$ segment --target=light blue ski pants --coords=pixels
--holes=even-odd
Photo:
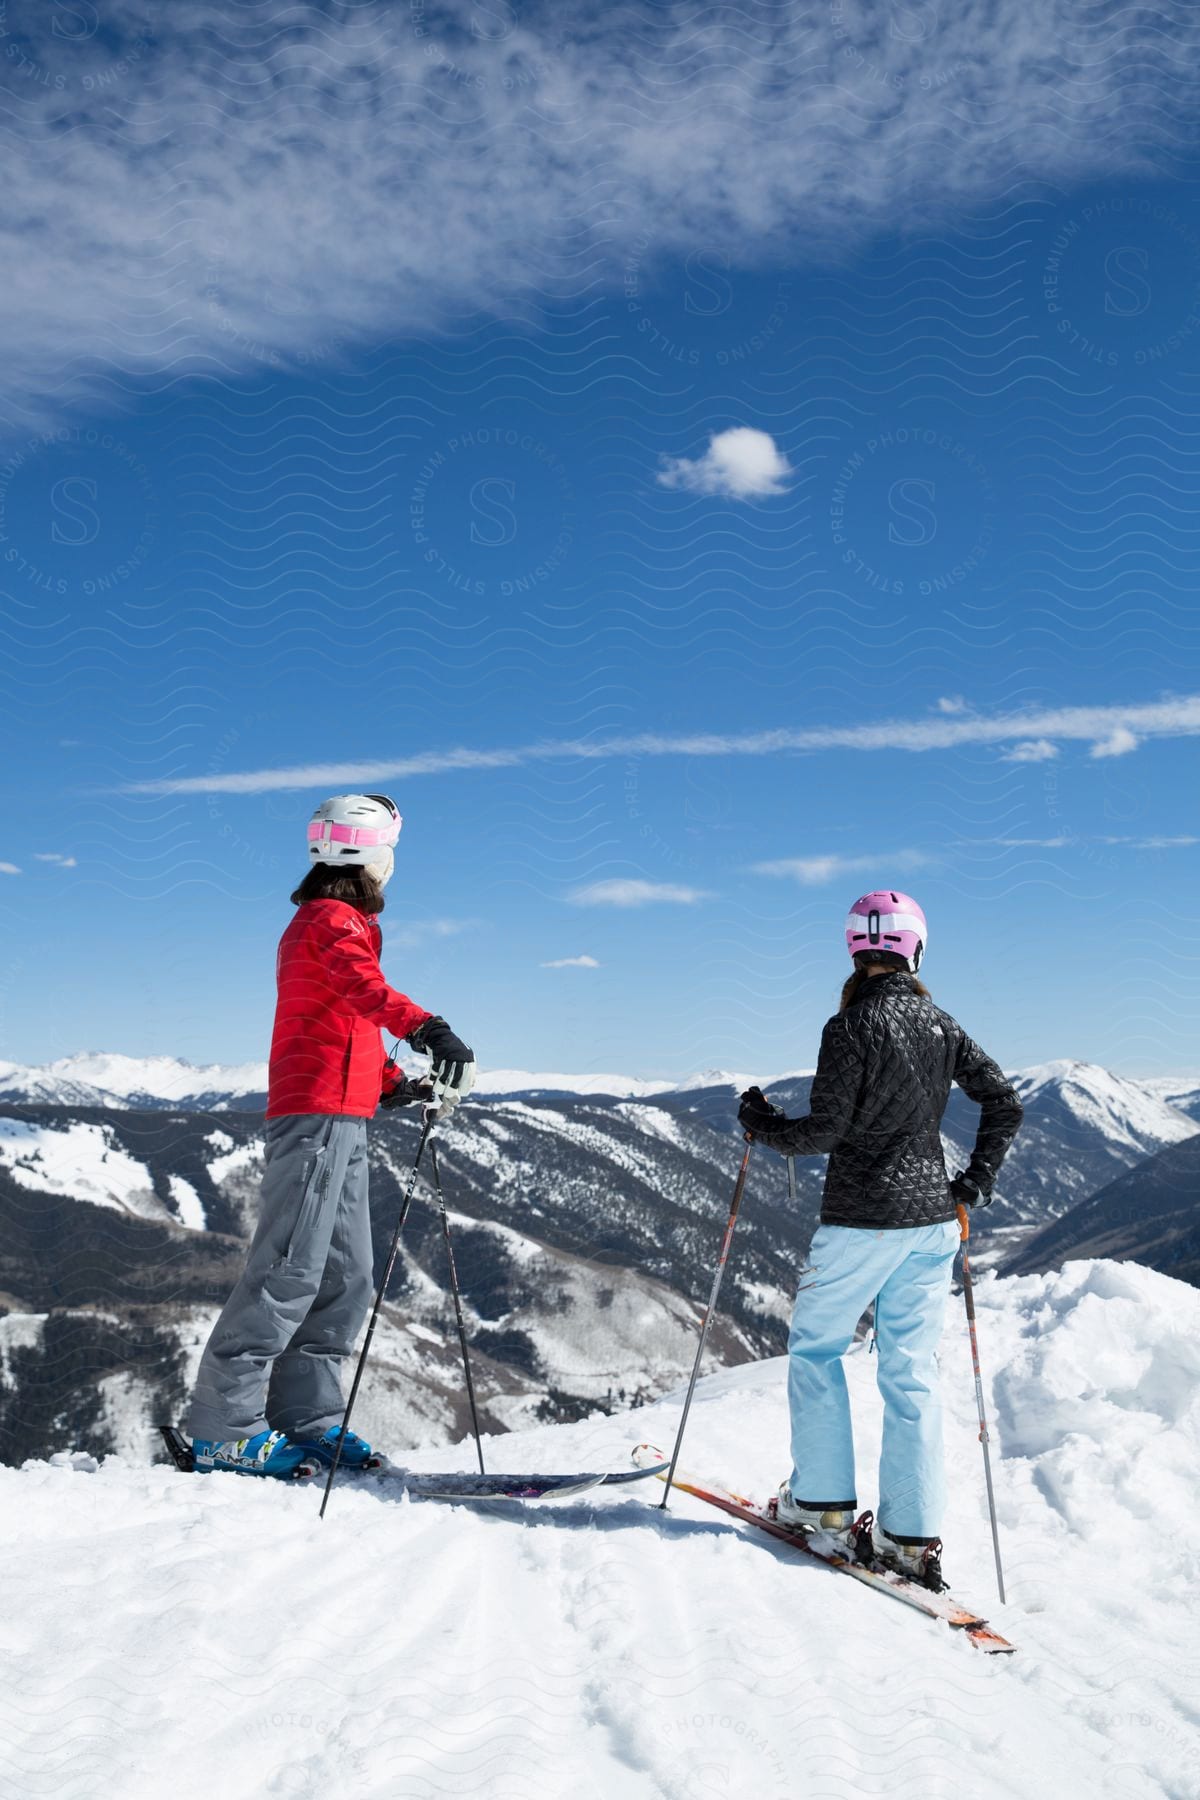
[[[823,1225],[816,1230],[797,1294],[789,1337],[788,1385],[793,1465],[791,1491],[802,1504],[857,1505],[849,1395],[841,1360],[867,1307],[875,1300],[877,1379],[884,1403],[877,1512],[880,1524],[895,1536],[933,1538],[939,1533],[944,1503],[942,1416],[935,1355],[960,1234],[957,1222],[879,1231]]]

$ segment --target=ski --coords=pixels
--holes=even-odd
[[[979,1649],[989,1654],[1013,1654],[1017,1648],[989,1627],[985,1618],[952,1599],[948,1593],[937,1594],[893,1571],[868,1568],[834,1551],[822,1551],[815,1542],[777,1522],[766,1506],[737,1494],[720,1485],[677,1471],[671,1485],[786,1543],[829,1568],[842,1572],[965,1634]],[[659,1449],[643,1444],[632,1452],[638,1466],[666,1480]]]
[[[618,1485],[663,1473],[668,1465],[639,1466],[630,1471],[565,1474],[543,1474],[456,1472],[422,1472],[409,1470],[381,1459],[378,1464],[361,1469],[339,1468],[338,1480],[359,1484],[378,1483],[401,1490],[413,1498],[450,1501],[533,1500],[573,1497],[604,1485]],[[195,1473],[191,1444],[176,1426],[158,1427],[173,1464],[184,1473]],[[328,1470],[317,1457],[302,1463],[289,1479],[307,1481]]]

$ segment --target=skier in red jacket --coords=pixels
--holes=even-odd
[[[308,826],[310,873],[291,897],[298,910],[281,938],[277,959],[277,1005],[270,1059],[264,1175],[258,1223],[244,1271],[217,1321],[201,1360],[188,1423],[198,1472],[224,1467],[258,1475],[287,1476],[307,1457],[332,1462],[342,1435],[341,1465],[362,1466],[371,1456],[370,1446],[343,1428],[340,1362],[352,1349],[371,1299],[373,1252],[368,1201],[366,1122],[380,1104],[404,1103],[403,1084],[384,1062],[381,1027],[432,1058],[424,1089],[443,1115],[470,1092],[475,1080],[475,1056],[445,1022],[387,984],[380,967],[381,933],[377,923],[402,821],[393,802],[384,795],[340,795],[321,803]]]

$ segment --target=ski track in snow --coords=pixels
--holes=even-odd
[[[978,1283],[980,1341],[994,1417],[997,1487],[1010,1605],[996,1606],[966,1332],[956,1306],[943,1343],[951,1501],[943,1536],[953,1585],[1020,1647],[1015,1658],[985,1658],[963,1639],[676,1494],[664,1515],[659,1483],[518,1511],[395,1501],[344,1486],[320,1525],[316,1491],[83,1458],[0,1469],[4,1535],[0,1797],[66,1800],[210,1800],[211,1794],[398,1800],[484,1795],[490,1800],[860,1800],[864,1796],[1009,1800],[1196,1795],[1197,1639],[1200,1293],[1136,1265],[1079,1261],[1052,1275]],[[689,1427],[684,1465],[763,1495],[788,1465],[782,1361],[743,1366],[701,1382]],[[636,1441],[671,1442],[683,1390],[633,1413],[484,1440],[490,1468],[624,1467]],[[871,1504],[880,1415],[871,1358],[859,1350],[847,1358],[860,1448],[860,1504]],[[424,1468],[472,1467],[468,1444],[412,1458]],[[121,1412],[120,1377],[106,1398]]]

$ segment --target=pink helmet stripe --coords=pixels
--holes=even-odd
[[[400,832],[400,822],[398,818],[394,823],[382,828],[354,827],[325,820],[313,820],[308,827],[308,838],[310,842],[324,841],[341,843],[354,847],[395,846]]]

